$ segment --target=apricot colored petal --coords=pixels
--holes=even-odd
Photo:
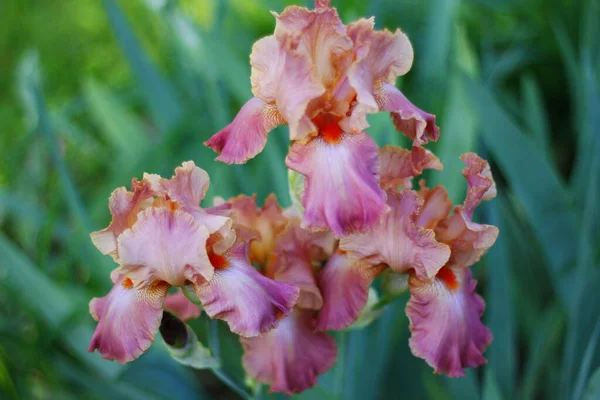
[[[373,280],[386,267],[368,265],[349,258],[347,254],[336,252],[329,260],[318,276],[318,284],[323,296],[323,306],[319,313],[316,326],[316,330],[340,330],[346,328],[354,323],[367,303],[369,288]]]
[[[429,169],[442,170],[443,167],[439,159],[430,151],[418,146],[413,146],[410,150],[394,146],[387,145],[379,150],[380,172],[380,182],[382,189],[387,190],[387,189],[396,188],[401,185],[404,188],[412,188],[412,178],[422,174],[424,169]]]
[[[165,208],[153,208],[141,212],[135,225],[119,237],[118,249],[122,265],[117,269],[122,273],[126,273],[135,282],[144,281],[148,282],[154,279],[159,279],[175,286],[183,286],[187,279],[194,283],[212,278],[214,269],[209,260],[206,250],[206,244],[209,234],[204,226],[196,222],[192,215],[180,210],[173,212]]]
[[[195,304],[187,298],[183,292],[179,291],[175,294],[171,294],[166,297],[164,304],[164,309],[171,312],[175,313],[182,321],[185,321],[197,318],[201,315],[201,309]]]
[[[433,231],[416,225],[414,220],[424,200],[414,191],[405,189],[401,192],[393,191],[387,191],[387,203],[392,210],[383,217],[379,224],[368,233],[355,234],[341,239],[340,248],[350,253],[349,255],[355,259],[362,260],[373,265],[384,263],[396,272],[405,272],[413,268],[418,276],[422,280],[431,279],[448,260],[450,256],[450,249],[448,245],[438,242]]]
[[[268,134],[271,130],[285,122],[275,106],[264,103],[261,99],[254,97],[247,102],[241,109],[231,123],[204,143],[207,146],[219,154],[216,160],[229,164],[243,164],[255,156],[263,150],[266,144]]]
[[[270,392],[281,392],[291,395],[309,389],[317,384],[317,377],[332,368],[337,357],[337,346],[333,338],[326,333],[314,331],[314,318],[311,311],[295,310],[291,315],[284,319],[276,329],[257,337],[240,339],[244,349],[243,365],[248,375],[259,382],[270,385]]]
[[[452,203],[448,196],[447,190],[443,186],[439,185],[431,189],[422,188],[420,192],[424,199],[424,203],[416,220],[416,225],[429,229],[433,229],[437,227],[440,221],[447,217],[452,208]]]
[[[117,239],[120,234],[134,224],[137,219],[137,213],[147,206],[154,194],[149,181],[145,180],[140,181],[133,179],[131,192],[127,191],[125,187],[120,187],[113,191],[109,199],[109,208],[112,216],[112,220],[108,227],[102,230],[90,233],[91,239],[94,244],[102,254],[110,254],[118,262],[117,247]]]
[[[297,299],[299,290],[294,286],[281,282],[277,282],[262,275],[248,262],[248,243],[237,243],[225,255],[228,264],[216,269],[212,280],[195,286],[195,291],[207,314],[211,317],[227,321],[232,332],[245,337],[252,337],[269,331],[277,326],[281,318],[289,314]]]
[[[89,306],[91,315],[98,323],[90,343],[88,351],[92,352],[97,349],[104,359],[115,360],[122,364],[132,361],[145,352],[152,343],[159,328],[162,317],[162,307],[169,285],[163,282],[159,282],[135,288],[129,279],[123,276],[119,276],[113,288],[105,297],[92,299]]]
[[[355,232],[364,231],[374,226],[387,209],[384,198],[384,192],[378,187],[378,159],[377,144],[366,134],[362,132],[355,135],[343,134],[339,142],[329,143],[321,137],[314,138],[307,144],[296,142],[291,148],[286,160],[286,166],[306,176],[302,201],[305,210],[302,225],[305,229],[318,230],[330,230],[334,236],[339,237]]]
[[[390,112],[396,129],[400,131],[413,141],[413,145],[422,145],[428,143],[429,140],[436,141],[439,137],[439,129],[435,124],[435,116],[421,110],[411,103],[395,86],[385,83],[381,85],[381,89],[375,95],[380,110]]]
[[[409,282],[411,297],[405,309],[410,322],[411,337],[409,341],[409,345],[414,355],[423,359],[434,368],[435,374],[445,374],[451,377],[465,376],[464,368],[477,367],[487,362],[482,354],[492,340],[492,335],[488,328],[482,324],[480,319],[485,307],[483,299],[475,293],[476,281],[471,279],[471,271],[467,269],[451,269],[449,273],[444,266],[443,275],[430,282],[420,280],[412,275]]]

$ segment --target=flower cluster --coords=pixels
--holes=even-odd
[[[463,203],[453,207],[444,186],[428,187],[423,179],[413,182],[425,169],[442,170],[440,159],[422,146],[439,138],[434,116],[417,109],[394,85],[396,78],[410,71],[413,55],[411,44],[401,31],[375,31],[373,18],[344,25],[327,0],[316,0],[315,10],[292,6],[276,16],[275,33],[256,42],[251,57],[253,95],[230,124],[205,143],[220,154],[216,159],[227,163],[244,163],[264,149],[269,131],[281,124],[288,124],[292,142],[285,166],[304,177],[298,204],[283,210],[272,195],[258,208],[256,198],[243,195],[226,200],[218,198],[210,209],[199,207],[209,185],[208,175],[191,162],[184,163],[170,180],[146,173],[141,181],[133,180],[131,191],[119,187],[108,201],[113,218],[108,228],[92,234],[92,241],[103,254],[110,254],[119,265],[110,276],[115,286],[106,297],[91,300],[90,313],[99,322],[89,350],[98,349],[103,357],[124,363],[133,360],[148,348],[159,328],[164,307],[184,320],[200,316],[200,309],[186,297],[193,293],[208,317],[226,320],[232,332],[239,335],[244,349],[243,364],[248,376],[278,392],[297,393],[316,385],[316,377],[332,368],[337,356],[337,344],[327,332],[365,324],[359,317],[366,311],[372,283],[382,272],[407,277],[410,299],[406,307],[411,333],[409,344],[413,354],[424,359],[437,373],[455,377],[464,375],[464,369],[486,363],[482,354],[493,338],[490,331],[480,321],[485,302],[477,295],[470,269],[496,241],[498,228],[473,222],[473,212],[480,202],[495,197],[496,189],[488,163],[473,153],[463,154],[468,191]],[[395,127],[413,141],[411,149],[387,146],[380,149],[366,132],[368,113],[390,111]],[[167,296],[170,287],[184,287],[186,291]]]

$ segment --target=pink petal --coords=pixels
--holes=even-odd
[[[397,187],[401,185],[404,188],[412,188],[412,178],[422,174],[424,169],[429,169],[442,170],[443,167],[439,159],[430,151],[418,146],[413,146],[411,150],[404,149],[400,147],[387,145],[379,150],[380,170],[380,179],[381,187],[385,190]]]
[[[358,318],[367,301],[369,288],[372,282],[386,266],[374,266],[361,263],[351,259],[344,252],[336,252],[318,274],[318,283],[324,298],[323,307],[319,313],[316,328],[318,330],[341,330],[353,324]]]
[[[482,354],[492,340],[492,333],[480,321],[485,305],[481,297],[474,293],[476,282],[471,279],[470,269],[452,269],[444,266],[433,282],[421,281],[413,275],[410,279],[410,289],[411,297],[406,307],[406,313],[410,321],[410,329],[412,333],[409,344],[414,355],[423,359],[434,368],[435,374],[446,374],[451,377],[464,376],[464,368],[481,366],[487,362]]]
[[[141,212],[135,225],[120,236],[118,249],[122,265],[116,270],[120,273],[125,273],[136,282],[144,281],[148,282],[155,278],[165,281],[174,286],[183,286],[189,280],[194,283],[212,279],[214,269],[209,260],[206,249],[206,244],[209,234],[205,227],[197,222],[191,215],[183,211],[152,207]]]
[[[216,269],[212,280],[203,284],[196,285],[195,290],[207,314],[212,318],[217,318],[227,321],[232,332],[247,337],[256,336],[272,329],[278,325],[281,318],[289,314],[297,299],[299,290],[293,286],[286,283],[277,282],[262,275],[252,267],[248,259],[248,243],[238,243],[226,253],[223,265]]]
[[[288,221],[283,215],[283,211],[277,202],[276,196],[272,194],[267,197],[263,207],[257,207],[256,202],[256,195],[251,197],[242,195],[236,197],[228,200],[232,207],[235,213],[234,219],[238,227],[241,226],[247,229],[245,233],[249,230],[254,231],[255,236],[243,235],[247,238],[251,238],[250,257],[251,262],[255,262],[262,266],[266,266],[271,255],[275,247],[275,239],[282,233],[286,226]]]
[[[117,245],[117,238],[122,232],[130,227],[136,222],[138,212],[148,206],[148,199],[151,199],[154,194],[151,188],[150,182],[146,180],[138,181],[135,177],[132,181],[132,191],[130,192],[123,187],[115,189],[109,199],[109,206],[112,216],[112,220],[108,227],[100,231],[92,232],[90,236],[94,244],[102,254],[110,254],[118,262]]]
[[[263,150],[267,141],[267,135],[271,130],[285,122],[275,106],[264,103],[261,99],[254,97],[244,105],[230,124],[210,138],[205,144],[219,154],[216,160],[229,164],[241,164],[245,163]]]
[[[476,263],[496,241],[499,231],[497,227],[490,225],[476,223],[472,221],[472,213],[481,200],[490,199],[496,195],[496,188],[487,162],[473,153],[467,153],[461,157],[468,166],[462,171],[468,182],[468,190],[464,205],[455,208],[454,214],[441,221],[435,230],[437,239],[450,245],[452,252],[449,262],[451,266],[467,267]]]
[[[164,309],[172,312],[178,315],[181,320],[185,321],[197,318],[201,315],[201,309],[186,297],[184,293],[179,290],[176,294],[172,294],[167,296],[164,303]]]
[[[387,30],[377,31],[373,29],[374,19],[365,20],[363,19],[348,25],[348,34],[354,43],[355,55],[355,60],[348,72],[349,82],[356,92],[356,103],[353,107],[351,113],[341,124],[342,128],[349,131],[356,129],[363,129],[366,124],[366,114],[379,111],[379,107],[374,94],[379,92],[383,83],[394,85],[396,78],[407,73],[411,68],[413,60],[413,50],[410,42],[404,33],[398,29],[393,33]]]
[[[326,259],[332,253],[333,240],[326,240],[323,236],[332,237],[324,232],[310,232],[300,227],[297,223],[291,223],[287,230],[278,238],[271,262],[265,274],[276,281],[289,283],[300,289],[300,294],[296,306],[305,309],[321,309],[323,300],[315,279],[313,263]]]
[[[333,338],[324,332],[315,332],[312,312],[295,310],[292,314],[283,320],[277,328],[261,336],[252,338],[240,338],[245,352],[242,360],[244,368],[250,377],[262,383],[271,385],[269,392],[283,392],[289,395],[299,393],[316,385],[318,376],[332,368],[337,357],[337,346]]]
[[[337,237],[366,230],[373,226],[387,210],[384,200],[384,192],[378,187],[378,161],[377,144],[366,134],[362,132],[356,135],[342,134],[338,142],[332,143],[322,137],[316,137],[306,144],[295,142],[286,159],[286,166],[306,176],[302,202],[305,210],[302,227],[313,230],[330,230]]]
[[[410,269],[414,269],[418,277],[424,280],[432,278],[437,272],[448,260],[450,256],[450,249],[448,245],[437,242],[432,229],[426,229],[415,224],[416,216],[423,202],[422,198],[414,191],[406,189],[401,192],[388,191],[387,203],[392,210],[383,217],[379,224],[370,232],[351,235],[340,240],[340,248],[349,252],[351,257],[364,261],[372,265],[384,263],[388,265],[396,272],[405,272]]]
[[[422,145],[428,143],[429,140],[436,141],[439,137],[439,129],[435,124],[435,116],[427,113],[414,106],[395,86],[385,83],[381,87],[380,91],[374,94],[381,111],[387,111],[391,113],[394,124],[398,130],[402,132],[413,141],[413,145]]]
[[[331,89],[350,65],[352,58],[352,40],[346,35],[346,28],[338,16],[337,10],[327,7],[318,7],[314,10],[309,10],[303,7],[289,6],[279,15],[275,14],[276,18],[275,37],[280,40],[288,34],[298,38],[298,50],[309,57],[316,80],[326,88]]]
[[[420,192],[424,199],[424,203],[418,216],[416,222],[417,225],[429,229],[433,229],[437,227],[440,221],[447,217],[452,207],[452,203],[448,196],[447,190],[443,186],[439,185],[431,189],[429,189],[422,187]]]
[[[169,285],[164,282],[158,281],[139,287],[134,287],[132,280],[120,275],[112,289],[106,297],[92,299],[90,303],[90,313],[98,324],[90,343],[88,351],[92,352],[97,349],[105,359],[116,360],[122,364],[134,360],[147,350],[152,343],[160,325],[162,317],[162,307]]]
[[[251,80],[253,94],[267,104],[275,106],[283,119],[289,124],[291,140],[298,140],[316,133],[316,127],[305,115],[307,107],[310,101],[322,95],[325,89],[313,76],[311,63],[309,55],[298,49],[300,40],[297,35],[282,33],[277,39],[273,36],[268,36],[255,43],[250,59],[252,67]],[[260,148],[264,147],[264,142]]]

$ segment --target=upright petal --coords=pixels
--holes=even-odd
[[[352,109],[350,115],[341,124],[342,128],[349,129],[365,126],[366,114],[379,111],[379,107],[374,93],[379,93],[382,83],[394,85],[396,78],[407,73],[411,68],[413,61],[413,49],[406,35],[398,29],[393,33],[387,30],[377,31],[373,29],[373,19],[367,20],[363,19],[348,25],[348,34],[354,43],[355,59],[348,71],[349,82],[356,92],[356,104]]]
[[[381,111],[386,111],[390,112],[396,129],[403,132],[405,136],[413,140],[413,145],[422,145],[428,143],[429,140],[436,141],[439,137],[439,129],[435,124],[435,116],[421,110],[414,105],[394,86],[383,82],[379,91],[375,93],[375,97]]]
[[[404,188],[412,188],[412,178],[422,174],[424,169],[429,169],[442,170],[443,167],[439,159],[430,151],[418,146],[414,146],[409,150],[395,146],[386,145],[379,150],[380,172],[380,179],[381,187],[385,190],[395,188],[401,185]]]
[[[154,194],[150,182],[145,179],[139,182],[135,177],[132,181],[132,192],[127,191],[125,187],[121,187],[114,190],[109,199],[109,208],[112,216],[112,220],[108,227],[100,231],[92,232],[90,236],[94,244],[102,254],[110,254],[116,262],[118,260],[117,249],[117,237],[124,231],[129,228],[136,222],[138,213],[144,208],[151,204],[151,199]]]
[[[271,130],[285,122],[275,106],[264,103],[261,99],[254,97],[244,105],[230,124],[210,138],[205,144],[220,155],[215,159],[228,164],[242,164],[254,157],[264,149],[267,141],[267,135]]]
[[[411,297],[406,307],[406,313],[409,319],[412,335],[409,341],[410,348],[415,356],[422,358],[433,368],[436,374],[446,374],[451,377],[464,376],[464,368],[481,366],[487,362],[482,354],[492,340],[492,333],[480,321],[485,305],[481,297],[474,293],[477,282],[471,279],[470,269],[452,269],[444,266],[433,281],[420,281],[414,274],[409,281]]]
[[[333,338],[324,332],[315,332],[312,312],[308,311],[295,310],[291,315],[284,319],[277,328],[261,336],[250,338],[240,338],[245,352],[242,361],[245,369],[249,376],[262,383],[271,385],[269,392],[283,392],[289,395],[301,392],[312,387],[317,384],[317,376],[324,373],[333,367],[337,356],[337,346]]]
[[[338,79],[347,70],[352,58],[352,40],[346,35],[346,28],[338,16],[337,10],[327,7],[320,7],[315,10],[309,10],[303,7],[289,6],[279,15],[275,14],[277,19],[274,36],[280,40],[287,35],[292,34],[299,39],[298,50],[309,56],[315,77],[326,89],[331,90]]]
[[[275,106],[283,119],[289,124],[291,140],[299,140],[309,135],[316,134],[316,127],[305,115],[307,107],[310,101],[322,95],[325,89],[314,77],[309,56],[297,48],[301,42],[297,34],[284,33],[277,39],[273,36],[267,36],[254,44],[251,56],[252,71],[251,76],[252,90],[255,96],[267,104]],[[264,142],[259,150],[264,147]]]
[[[187,280],[196,283],[212,278],[214,269],[209,260],[206,249],[206,245],[209,234],[204,226],[196,222],[192,216],[184,211],[153,207],[141,212],[135,225],[120,236],[118,249],[122,265],[118,268],[119,273],[125,273],[136,283],[143,281],[149,282],[154,279],[159,279],[165,281],[174,286],[183,286]]]
[[[286,226],[288,221],[283,215],[283,211],[277,202],[276,196],[272,193],[266,199],[263,207],[257,207],[256,202],[256,195],[251,197],[243,195],[228,200],[234,210],[236,224],[255,231],[259,235],[251,242],[250,253],[250,258],[251,262],[255,262],[262,266],[266,266],[268,262],[269,258],[275,247],[275,239],[282,233]]]
[[[183,321],[185,321],[197,318],[201,315],[201,309],[195,304],[187,298],[183,292],[179,291],[175,294],[171,294],[166,297],[164,304],[164,309],[172,312],[176,314]]]
[[[286,166],[306,176],[302,202],[305,210],[302,227],[313,230],[330,230],[337,238],[351,233],[364,231],[374,226],[387,209],[384,199],[384,192],[379,188],[377,144],[366,134],[362,132],[356,135],[342,134],[339,140],[333,143],[321,137],[314,138],[306,144],[296,142],[291,148],[286,160]]]
[[[271,330],[279,324],[280,319],[289,314],[298,297],[298,289],[286,283],[277,282],[262,275],[251,266],[248,259],[248,243],[238,243],[225,254],[211,281],[195,286],[196,293],[208,315],[212,318],[222,319],[228,322],[231,331],[245,337],[252,337]]]
[[[362,260],[372,265],[384,263],[388,265],[396,272],[405,272],[413,268],[419,278],[424,280],[431,279],[448,260],[450,256],[450,250],[447,244],[437,242],[432,229],[426,229],[415,224],[416,216],[424,200],[414,191],[406,189],[401,192],[393,191],[388,191],[387,203],[392,210],[383,217],[379,224],[368,233],[355,234],[341,239],[340,248],[349,252],[352,258]]]
[[[449,199],[447,190],[443,186],[439,185],[431,189],[422,186],[420,192],[424,199],[424,203],[418,216],[416,222],[417,225],[429,229],[433,229],[437,227],[440,221],[447,217],[452,207],[452,201]]]
[[[323,295],[323,307],[319,313],[316,326],[316,330],[341,330],[351,325],[357,320],[367,301],[369,289],[372,282],[386,266],[382,265],[373,266],[350,259],[343,251],[337,251],[318,274],[318,283]]]
[[[463,205],[456,207],[454,213],[441,221],[435,230],[437,239],[450,245],[452,252],[449,264],[456,267],[467,267],[476,263],[496,241],[499,231],[497,227],[490,225],[476,223],[472,221],[473,212],[480,201],[495,197],[496,189],[488,163],[473,153],[467,153],[461,157],[467,165],[462,174],[467,178],[468,184],[467,196]]]
[[[90,303],[90,312],[92,316],[98,323],[88,349],[91,352],[98,349],[104,359],[115,360],[122,364],[132,361],[145,352],[152,343],[159,328],[162,317],[162,307],[169,285],[160,281],[155,281],[148,285],[142,285],[135,288],[131,279],[119,275],[112,290],[105,297],[92,299]]]

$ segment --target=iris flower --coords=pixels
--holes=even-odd
[[[302,227],[313,230],[329,230],[337,237],[368,230],[390,209],[378,184],[380,171],[377,144],[364,131],[368,126],[366,115],[380,111],[390,112],[395,126],[419,145],[438,139],[439,131],[435,124],[435,117],[418,109],[394,86],[397,77],[408,73],[413,63],[413,49],[406,35],[398,29],[394,32],[374,30],[374,19],[363,19],[344,25],[329,1],[317,0],[313,10],[295,6],[288,7],[280,14],[274,13],[276,24],[274,34],[261,39],[254,44],[250,58],[252,91],[254,95],[241,109],[232,123],[204,143],[218,153],[217,160],[227,163],[245,163],[263,150],[269,132],[279,125],[288,124],[292,145],[286,160],[287,167],[306,176],[302,202],[304,209]]]

